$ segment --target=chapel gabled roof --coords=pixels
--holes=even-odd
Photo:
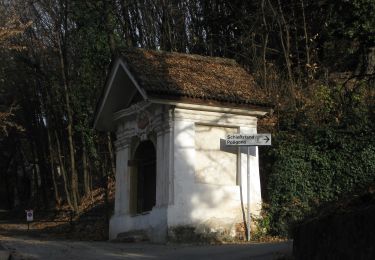
[[[226,108],[237,108],[264,111],[271,107],[268,98],[257,85],[253,77],[235,61],[230,59],[161,51],[149,50],[138,48],[121,50],[119,57],[111,62],[111,67],[100,100],[97,105],[94,122],[94,127],[99,130],[114,130],[113,114],[119,111],[128,108],[135,102],[145,100],[154,103],[177,102],[187,104],[194,104]]]
[[[146,92],[149,97],[173,98],[188,98],[202,100],[225,102],[236,104],[245,104],[259,106],[269,106],[270,103],[264,93],[256,84],[253,77],[242,67],[235,61],[231,59],[204,56],[171,52],[157,51],[137,48],[135,49],[129,49],[121,52],[121,56],[126,62],[138,83]]]

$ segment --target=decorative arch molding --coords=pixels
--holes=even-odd
[[[156,104],[152,104],[146,101],[141,102],[133,105],[128,108],[119,111],[114,114],[113,120],[118,122],[117,131],[117,139],[115,143],[117,150],[120,150],[134,142],[137,138],[140,140],[145,140],[149,139],[154,142],[155,148],[156,145],[157,136],[162,135],[170,131],[173,124],[173,110],[168,105]]]

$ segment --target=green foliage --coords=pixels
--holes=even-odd
[[[319,130],[313,130],[304,136],[300,132],[296,137],[281,133],[275,136],[274,149],[270,151],[270,156],[275,160],[269,180],[268,188],[270,207],[269,212],[271,220],[271,231],[278,234],[287,235],[289,225],[300,219],[307,213],[321,203],[338,199],[343,193],[351,191],[375,181],[375,146],[372,139],[373,133],[360,131],[352,131],[344,132],[327,128]]]
[[[321,61],[328,68],[344,71],[351,71],[355,70],[361,73],[366,73],[366,70],[371,70],[372,64],[366,64],[372,54],[370,50],[375,44],[375,37],[374,33],[375,27],[375,1],[371,0],[339,0],[337,1],[320,1],[328,12],[321,17],[326,17],[324,24],[321,28],[320,37],[319,41],[322,47],[319,51],[321,55]]]
[[[373,107],[374,103],[371,83],[363,81],[356,81],[355,83],[330,86],[318,85],[310,95],[305,107],[293,115],[284,113],[280,123],[284,128],[273,137],[273,146],[263,151],[266,155],[263,161],[269,161],[263,168],[268,172],[267,181],[268,204],[267,217],[270,221],[270,233],[280,235],[288,235],[290,225],[299,220],[323,203],[337,200],[344,195],[353,192],[375,182],[375,144],[373,137],[375,132]]]
[[[269,205],[264,203],[263,202],[261,216],[258,217],[252,216],[256,226],[255,230],[252,231],[252,239],[256,241],[260,241],[264,238],[265,238],[269,235],[271,228],[271,221],[270,214],[268,214],[269,210]]]
[[[341,36],[346,37],[349,39],[356,39],[361,40],[365,44],[373,45],[375,42],[375,38],[373,32],[375,28],[375,2],[372,0],[354,0],[350,1],[342,0],[340,1],[336,1],[332,6],[333,13],[332,26],[332,31]]]

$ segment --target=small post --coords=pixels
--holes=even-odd
[[[33,220],[33,210],[31,209],[27,210],[25,210],[26,215],[27,227],[28,232],[30,228],[30,222],[34,221]]]
[[[250,203],[250,146],[247,146],[247,216],[247,241],[250,241],[250,226],[251,220]]]

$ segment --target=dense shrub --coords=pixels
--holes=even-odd
[[[292,224],[318,208],[322,203],[335,201],[342,197],[347,197],[362,188],[375,182],[375,142],[373,138],[375,131],[375,115],[374,111],[375,95],[373,81],[356,80],[339,84],[334,80],[332,84],[312,84],[309,94],[301,98],[296,108],[278,112],[278,122],[273,130],[277,133],[273,135],[272,147],[263,147],[260,154],[261,170],[263,190],[267,204],[263,213],[267,221],[267,230],[274,235],[289,235],[289,230]]]
[[[281,235],[288,235],[289,225],[300,219],[323,202],[336,200],[341,196],[375,181],[375,148],[372,129],[355,129],[344,131],[327,128],[318,130],[311,130],[307,132],[301,132],[293,135],[282,133],[277,134],[273,140],[273,147],[267,151],[267,157],[274,162],[270,167],[267,187],[269,206],[267,213],[270,220],[270,233]]]

